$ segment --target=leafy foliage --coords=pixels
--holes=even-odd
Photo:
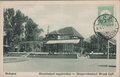
[[[95,35],[93,35],[89,38],[91,38],[90,42],[91,41],[90,43],[91,47],[91,51],[98,52],[103,52],[103,54],[106,50],[107,42],[108,41]]]
[[[6,39],[7,43],[7,45],[9,45],[11,49],[11,51],[14,51],[14,48],[20,43],[18,42],[25,41],[34,41],[38,39],[40,39],[41,35],[40,37],[38,37],[43,31],[43,29],[39,29],[37,24],[30,18],[29,17],[24,15],[20,10],[16,10],[16,11],[12,8],[7,8],[9,9],[4,9],[4,30],[6,34],[6,35],[4,39]],[[4,44],[6,44],[5,42]]]
[[[98,35],[92,35],[90,38],[89,42],[85,41],[84,42],[84,52],[85,52],[89,53],[93,51],[94,53],[98,52],[96,53],[102,53],[106,54],[108,49],[108,44],[108,40],[102,38],[97,36]],[[109,44],[109,48],[110,46],[109,51],[111,53],[116,53],[116,45],[114,45],[110,43]],[[110,40],[109,41],[114,40],[112,39]]]

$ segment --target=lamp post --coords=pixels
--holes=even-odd
[[[107,43],[108,46],[107,51],[108,56],[107,54],[107,58],[108,62],[109,63],[109,57],[110,59],[109,50],[110,46],[109,45],[109,40],[107,40],[108,45]],[[108,65],[107,63],[107,67],[109,67],[109,64]]]

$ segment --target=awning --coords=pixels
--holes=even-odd
[[[59,44],[64,43],[65,45],[65,43],[69,44],[67,43],[75,44],[79,43],[80,39],[74,39],[70,40],[50,40],[45,44]]]

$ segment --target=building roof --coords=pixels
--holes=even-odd
[[[56,31],[53,31],[48,34],[60,34]]]
[[[83,38],[83,36],[79,33],[72,27],[67,27],[60,29],[57,31],[50,32],[49,34],[53,34],[64,35],[68,35],[75,36],[81,38]]]
[[[116,45],[116,40],[115,39],[111,39],[108,41],[114,45]]]

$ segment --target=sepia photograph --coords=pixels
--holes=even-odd
[[[118,48],[117,36],[119,28],[119,25],[117,17],[116,5],[110,4],[105,5],[91,4],[87,4],[57,3],[57,1],[54,5],[54,3],[47,4],[38,2],[39,3],[33,4],[21,4],[13,2],[11,5],[3,7],[2,9],[3,15],[3,71],[6,72],[116,72],[116,68],[117,66],[116,62],[117,56],[117,46]]]

